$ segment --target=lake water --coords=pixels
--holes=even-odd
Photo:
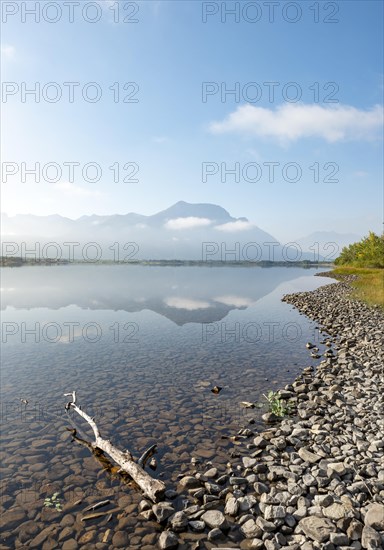
[[[79,495],[86,502],[108,495],[117,498],[127,493],[120,481],[103,470],[87,449],[72,441],[66,428],[71,427],[64,410],[66,399],[63,394],[76,390],[79,404],[94,417],[103,436],[138,456],[152,443],[158,443],[158,475],[172,486],[178,474],[188,471],[192,455],[224,466],[234,443],[221,436],[235,435],[241,427],[260,427],[262,410],[241,408],[240,401],[261,402],[262,394],[291,382],[303,367],[313,364],[305,345],[308,340],[318,341],[317,326],[281,300],[282,294],[313,289],[332,282],[329,278],[315,277],[316,269],[235,267],[165,267],[114,265],[70,265],[55,267],[2,268],[2,352],[1,403],[3,504],[5,511],[16,504],[26,511],[26,518],[43,523],[55,521],[43,507],[44,497],[58,490],[65,509],[70,510]],[[128,492],[133,506],[140,497],[132,490]],[[216,385],[223,389],[216,395],[210,391]]]

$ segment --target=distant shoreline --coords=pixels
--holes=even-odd
[[[176,267],[182,267],[186,266],[191,267],[300,267],[304,268],[325,267],[334,267],[333,262],[320,261],[314,262],[306,260],[302,261],[259,261],[255,262],[249,261],[228,261],[212,260],[208,261],[198,260],[137,260],[120,261],[106,260],[93,261],[75,260],[71,261],[67,260],[52,260],[47,258],[39,259],[24,259],[20,257],[0,257],[0,267],[46,266],[83,265],[128,265],[151,266]]]

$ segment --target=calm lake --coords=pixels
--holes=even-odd
[[[25,513],[25,521],[30,518],[44,526],[60,521],[63,514],[43,507],[44,498],[57,490],[64,509],[69,513],[79,497],[84,504],[103,498],[131,503],[133,512],[140,497],[100,466],[87,449],[72,440],[66,428],[71,427],[64,409],[67,398],[62,395],[76,389],[79,404],[96,419],[103,437],[111,439],[117,447],[130,449],[136,458],[151,444],[158,443],[156,475],[172,486],[179,474],[189,470],[191,456],[225,466],[234,444],[221,436],[235,435],[241,427],[259,428],[262,409],[243,409],[241,401],[261,402],[262,394],[291,382],[303,367],[316,364],[305,347],[306,341],[319,341],[315,324],[281,301],[282,294],[313,289],[332,282],[330,278],[314,277],[316,269],[240,267],[169,267],[110,265],[70,265],[55,267],[2,268],[2,354],[1,403],[3,511],[18,505]],[[139,533],[149,529],[136,516],[130,548],[140,547]],[[216,395],[210,391],[216,385],[223,389]]]

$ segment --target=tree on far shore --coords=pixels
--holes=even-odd
[[[384,268],[384,234],[380,236],[377,235],[373,232],[369,232],[369,235],[358,242],[343,248],[339,257],[335,260],[335,264],[339,266],[347,265],[355,267],[380,268]]]

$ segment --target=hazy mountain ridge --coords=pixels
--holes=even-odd
[[[152,215],[144,215],[132,212],[122,215],[86,215],[74,220],[60,215],[41,216],[31,215],[17,215],[13,217],[2,214],[1,225],[4,243],[15,243],[22,255],[22,247],[29,249],[37,242],[42,249],[48,243],[54,242],[64,249],[63,243],[81,243],[75,247],[75,259],[81,259],[81,247],[91,242],[96,243],[102,250],[102,260],[115,259],[119,250],[118,260],[135,259],[228,260],[246,261],[271,260],[321,260],[324,256],[330,259],[337,256],[342,247],[355,241],[358,236],[352,235],[342,235],[332,232],[317,232],[297,240],[295,246],[287,246],[243,217],[236,218],[219,205],[204,203],[193,204],[181,200],[168,208]],[[16,255],[16,247],[7,247],[6,252]],[[132,245],[123,251],[125,243],[136,243],[137,247]],[[336,247],[323,247],[328,243],[336,242]],[[51,255],[55,252],[52,246]]]

